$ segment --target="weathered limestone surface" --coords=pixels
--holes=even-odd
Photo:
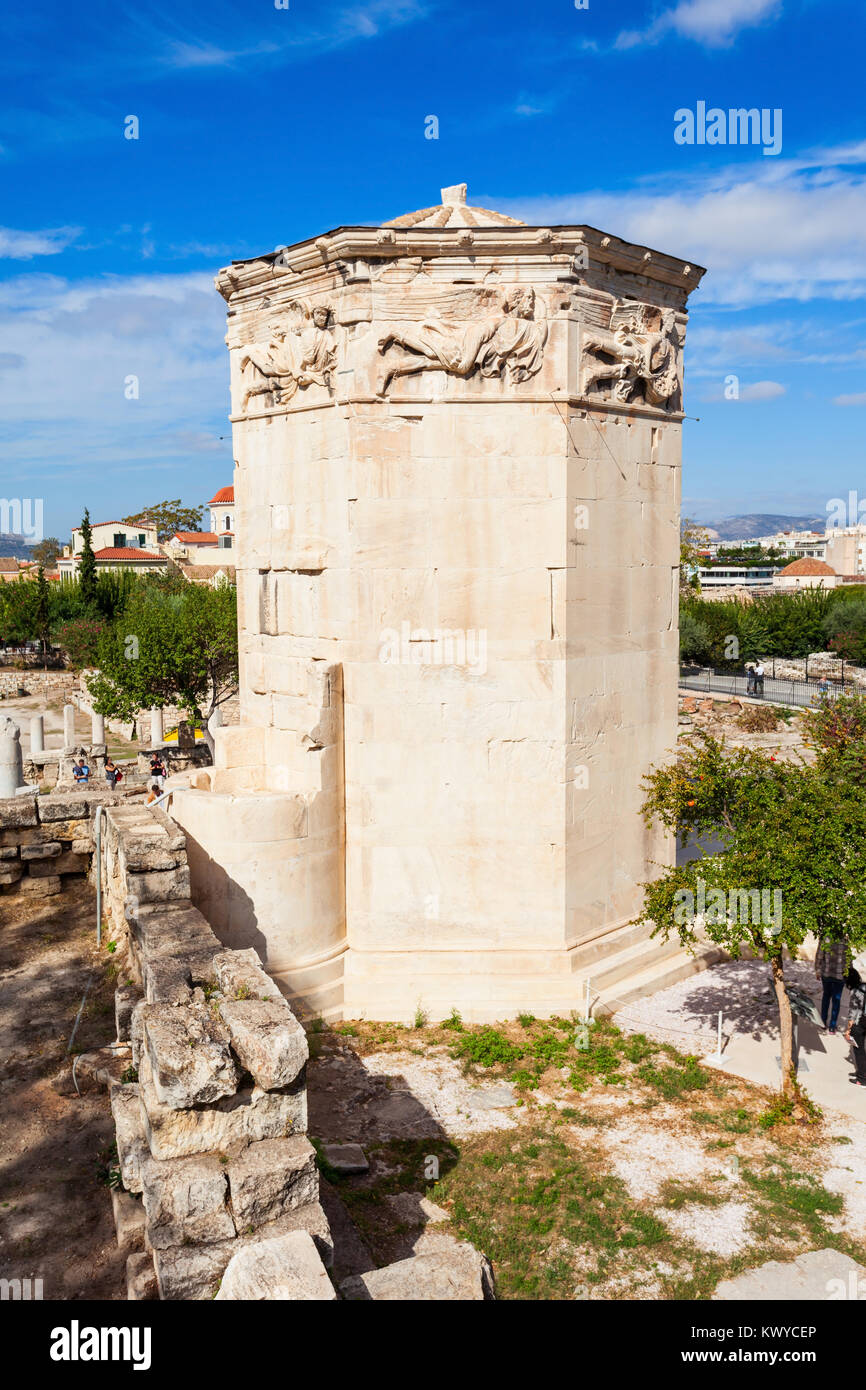
[[[286,1212],[318,1201],[318,1178],[314,1148],[304,1136],[298,1135],[292,1138],[267,1140],[252,1144],[228,1163],[227,1172],[234,1218],[239,1231],[246,1231],[282,1217]]]
[[[351,1300],[420,1301],[484,1300],[493,1298],[493,1282],[489,1262],[471,1245],[442,1234],[424,1234],[416,1242],[413,1255],[392,1265],[344,1280],[341,1286],[342,1297]]]
[[[235,1093],[239,1078],[238,1068],[231,1054],[227,1035],[205,1008],[196,1008],[192,1005],[146,1004],[142,1010],[143,1041],[147,1052],[153,1086],[158,1102],[172,1109],[187,1109],[212,1102]]]
[[[118,1238],[125,1249],[143,1238],[143,1257],[127,1263],[128,1298],[211,1299],[232,1256],[252,1243],[300,1233],[327,1266],[334,1258],[328,1221],[320,1206],[315,1152],[305,1136],[307,1123],[305,1068],[308,1052],[305,1034],[253,950],[226,951],[189,898],[184,835],[162,813],[120,806],[106,815],[103,887],[110,928],[125,957],[123,973],[134,981],[118,989],[115,1006],[119,1042],[129,1039],[133,1071],[110,1089],[124,1193],[117,1194]],[[140,897],[142,879],[150,879],[156,896]],[[142,1193],[141,1204],[129,1193]]]
[[[226,1206],[228,1183],[224,1164],[214,1155],[201,1156],[165,1161],[148,1158],[142,1166],[141,1175],[144,1207],[147,1219],[147,1239],[150,1247],[161,1248],[184,1244],[210,1244],[232,1239],[235,1234],[235,1225]]]
[[[647,830],[639,813],[642,776],[676,744],[678,519],[686,307],[702,269],[586,226],[538,228],[466,204],[464,187],[442,190],[442,205],[379,227],[344,227],[318,240],[231,265],[216,280],[228,304],[237,519],[241,724],[215,730],[215,766],[174,797],[174,813],[186,830],[193,895],[227,945],[265,947],[265,964],[290,998],[314,1012],[410,1019],[419,1001],[435,1018],[457,1006],[468,1020],[491,1020],[527,1007],[539,1015],[578,1007],[590,966],[618,948],[604,943],[633,918],[653,863],[670,862],[672,841]]]
[[[246,1247],[233,1256],[225,1272],[216,1300],[271,1301],[334,1301],[337,1296],[311,1237],[304,1232],[297,1232]]]

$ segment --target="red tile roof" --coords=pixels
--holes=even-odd
[[[172,538],[186,544],[213,545],[218,544],[218,538],[216,534],[212,532],[177,531]]]
[[[155,562],[162,562],[162,556],[153,552],[131,547],[107,547],[94,552],[95,560],[145,560]]]
[[[803,557],[785,566],[780,572],[780,576],[822,576],[835,575],[836,571],[830,566],[824,562],[811,557]]]
[[[107,520],[109,521],[93,522],[90,523],[92,529],[110,525],[121,525],[148,530],[157,530],[155,523],[147,522],[128,522],[116,520]],[[82,531],[80,526],[71,529],[73,533]]]
[[[19,563],[16,557],[0,557],[0,572],[9,573],[18,573],[19,569]]]
[[[234,490],[233,486],[221,488],[217,493],[210,501],[208,505],[227,504],[234,504]]]

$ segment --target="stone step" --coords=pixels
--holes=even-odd
[[[667,940],[644,938],[600,960],[595,970],[588,971],[593,993],[601,993],[621,981],[682,953],[682,948],[677,937],[673,936]]]
[[[726,958],[726,953],[720,948],[702,946],[694,956],[684,950],[663,958],[655,958],[643,968],[609,985],[593,997],[592,1010],[593,1016],[612,1016],[626,1005],[664,989]]]
[[[601,960],[605,962],[625,948],[646,940],[650,931],[645,923],[626,923],[618,927],[576,947],[569,956],[571,973],[591,973],[592,962]]]

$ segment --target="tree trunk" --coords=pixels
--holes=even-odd
[[[781,952],[771,958],[772,976],[779,1011],[780,1031],[780,1053],[782,1080],[782,1094],[787,1097],[793,1096],[795,1087],[793,1068],[793,1021],[790,1001],[785,985]]]

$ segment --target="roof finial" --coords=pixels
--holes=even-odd
[[[458,206],[466,204],[467,194],[467,187],[466,183],[446,187],[441,189],[441,200],[443,205],[448,206]]]

